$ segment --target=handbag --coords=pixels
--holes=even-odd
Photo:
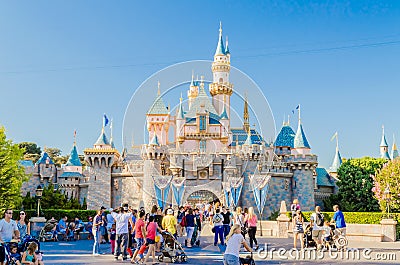
[[[255,264],[253,257],[253,255],[251,252],[251,256],[249,255],[244,258],[240,257],[239,260],[240,260],[240,264],[247,265],[251,265]]]
[[[247,228],[245,225],[244,227],[241,221],[239,216],[237,216],[237,220],[238,220],[241,226],[241,233],[242,235],[246,235],[248,233]]]
[[[212,229],[212,233],[215,233],[215,227],[212,227],[211,231]]]
[[[186,222],[186,216],[184,216],[181,221],[180,224],[182,227],[186,227],[187,223]]]
[[[157,244],[160,240],[160,237],[161,236],[157,235],[155,237],[155,241]]]

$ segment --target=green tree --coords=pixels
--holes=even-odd
[[[69,156],[58,156],[54,158],[53,161],[55,165],[59,167],[64,164],[66,164],[66,163],[68,160]]]
[[[18,144],[21,149],[24,149],[24,155],[31,154],[36,154],[40,156],[41,154],[41,148],[36,145],[38,144],[31,142],[22,142]]]
[[[372,191],[373,185],[373,180],[372,176],[380,169],[387,160],[379,158],[363,157],[365,158],[350,159],[346,160],[341,166],[338,171],[338,180],[337,185],[339,188],[339,193],[332,195],[326,200],[324,202],[326,208],[331,210],[331,206],[338,203],[343,211],[362,212],[374,212],[379,211],[379,205],[377,200],[376,200]]]
[[[11,140],[7,140],[4,127],[0,127],[0,208],[4,209],[8,207],[14,207],[19,206],[22,200],[20,191],[23,182],[28,179],[24,172],[24,168],[19,165],[19,161],[22,160],[24,150],[20,148],[17,144],[13,144]]]
[[[45,147],[44,150],[54,162],[55,158],[61,156],[61,150],[57,148],[51,148]]]
[[[385,164],[377,173],[373,178],[374,180],[374,186],[372,190],[374,194],[374,197],[378,200],[380,208],[384,213],[386,210],[387,203],[390,203],[390,212],[400,212],[400,159],[398,158]],[[389,200],[385,199],[384,192],[387,187],[391,195]]]

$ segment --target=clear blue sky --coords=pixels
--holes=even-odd
[[[118,148],[122,149],[121,130],[125,109],[134,90],[151,74],[171,64],[187,60],[212,59],[217,40],[219,21],[223,23],[224,34],[228,34],[232,64],[252,77],[263,90],[275,115],[277,128],[281,126],[284,113],[289,114],[298,103],[302,104],[302,121],[308,139],[322,166],[329,166],[333,158],[335,145],[330,139],[335,131],[339,132],[342,157],[378,156],[381,133],[381,124],[385,124],[389,145],[394,133],[400,141],[400,125],[398,117],[400,78],[400,1],[272,1],[0,1],[0,124],[6,127],[8,137],[15,142],[28,141],[36,142],[39,146],[58,147],[67,155],[73,143],[73,130],[77,130],[79,152],[95,143],[100,131],[102,113],[114,118],[114,138]],[[296,130],[297,124],[292,115],[292,125]]]

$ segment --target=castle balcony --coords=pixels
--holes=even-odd
[[[233,92],[233,85],[230,83],[211,83],[209,86],[210,94],[213,96],[219,94],[225,94],[231,96]]]

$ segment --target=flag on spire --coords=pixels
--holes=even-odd
[[[103,127],[106,127],[108,125],[109,121],[108,117],[107,117],[105,113],[103,116]]]

